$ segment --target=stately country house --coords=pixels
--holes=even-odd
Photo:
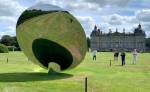
[[[111,29],[109,29],[109,33],[103,33],[99,28],[98,30],[96,26],[95,26],[93,31],[92,32],[90,36],[91,38],[91,50],[104,51],[122,50],[123,49],[127,51],[132,51],[133,49],[137,49],[139,51],[145,51],[145,33],[142,29],[141,25],[139,24],[137,28],[135,29],[133,33],[125,33],[125,29],[124,28],[122,33],[118,32],[117,28],[116,31],[117,32],[112,33]]]

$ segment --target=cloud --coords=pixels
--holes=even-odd
[[[108,23],[112,25],[121,25],[122,23],[122,21],[123,17],[117,14],[114,14],[106,16],[101,16],[101,18],[103,21]]]
[[[16,23],[19,16],[19,15],[27,8],[21,5],[20,4],[18,0],[0,0],[0,37],[3,35],[15,35],[15,33]]]
[[[36,0],[36,3],[47,3],[57,5],[60,7],[61,7],[72,12],[74,11],[91,12],[97,12],[101,11],[104,7],[110,7],[111,10],[111,7],[116,6],[120,8],[120,7],[124,7],[128,5],[132,0]],[[107,12],[111,12],[113,11],[109,11]],[[106,12],[105,10],[104,12]]]
[[[81,10],[94,11],[100,11],[101,9],[98,5],[98,4],[91,3],[85,2],[82,2],[78,3],[71,3],[67,5],[66,6],[67,9],[70,10],[77,10],[75,11]]]
[[[111,25],[115,25],[113,26],[118,25],[132,24],[138,23],[138,21],[135,16],[122,16],[118,14],[110,14],[112,15],[100,16],[101,20],[110,24]]]
[[[16,31],[15,27],[11,26],[6,27],[3,31],[0,31],[0,38],[4,35],[9,35],[14,36],[15,34],[15,29]]]
[[[83,24],[89,24],[90,26],[88,27],[95,25],[95,22],[93,18],[89,16],[76,16],[79,21]]]
[[[7,16],[4,16],[0,17],[0,28],[1,26],[0,31],[0,38],[4,35],[9,35],[14,36],[15,35],[15,31],[17,19],[13,17]]]
[[[144,22],[146,23],[142,23],[142,27],[145,32],[146,32],[146,36],[149,37],[150,37],[150,22]]]
[[[83,27],[88,37],[90,35],[91,31],[92,31],[95,24],[95,21],[92,17],[88,16],[76,16],[76,17],[79,21]]]
[[[136,27],[137,29],[137,26],[139,22],[136,18],[136,16],[134,15],[130,16],[126,15],[121,15],[116,13],[114,14],[107,15],[101,16],[100,17],[101,23],[100,27],[102,27],[102,31],[107,32],[108,32],[109,28],[110,30],[111,28],[114,33],[116,31],[116,27],[117,28],[119,32],[123,32],[123,28],[125,28],[126,32],[133,32]]]
[[[86,4],[86,5],[89,4],[94,5],[98,5],[99,7],[110,6],[116,6],[123,7],[128,5],[132,0],[36,0],[37,3],[40,2],[48,3],[53,4],[57,4],[57,5],[61,4],[65,4],[69,5],[69,3],[71,7],[71,3],[73,7],[74,5],[72,4],[78,4],[80,6],[84,5],[83,6]],[[88,6],[87,7],[88,9]]]
[[[54,1],[50,3],[57,4],[53,2],[57,2],[56,1],[59,3],[56,5],[60,5],[63,4],[65,9],[74,11],[74,10],[78,11],[78,10],[82,11],[80,10],[93,11],[100,11],[103,7],[108,6],[110,7],[113,6],[123,7],[128,5],[130,1],[133,1],[131,0],[75,0],[77,1],[73,0],[64,0],[58,1],[56,0],[51,0]],[[41,0],[39,1],[43,1],[47,2],[45,1],[49,2],[48,0]]]
[[[150,22],[150,9],[142,9],[144,10],[140,10],[136,12],[136,17],[139,21],[146,22]]]
[[[25,8],[26,7],[21,6],[18,2],[17,0],[0,0],[0,16],[16,16],[20,14]]]
[[[121,16],[117,14],[114,14],[110,16],[109,19],[109,24],[114,25],[121,25],[122,23],[122,16]]]
[[[8,16],[0,16],[0,23],[9,24],[11,25],[16,23],[17,21],[18,20],[14,17]]]
[[[55,0],[36,0],[36,3],[44,3],[51,4],[55,4]],[[60,2],[59,0],[58,3]]]
[[[135,24],[139,23],[138,18],[137,20],[136,16],[123,16],[122,21],[123,21],[129,24]]]
[[[150,33],[150,22],[145,22],[141,24],[143,25],[142,26],[145,31],[149,31]]]
[[[58,6],[63,8],[67,5],[71,3],[76,3],[76,1],[74,0],[37,0],[34,2],[39,3],[44,3],[49,4],[58,5]]]
[[[106,33],[107,31],[108,33],[108,29],[109,29],[111,25],[109,23],[105,22],[101,22],[100,24],[97,24],[98,28],[102,31]]]
[[[8,26],[5,32],[5,34],[14,35],[15,35],[15,32],[16,28],[12,26]]]
[[[86,2],[94,3],[99,4],[100,7],[109,6],[113,6],[124,7],[128,5],[132,0],[83,0]]]
[[[136,14],[136,19],[141,23],[143,28],[147,35],[147,37],[150,37],[150,9],[144,9],[136,11],[135,16]]]
[[[80,22],[85,30],[86,33],[89,37],[89,35],[93,29],[94,25],[96,24],[100,27],[102,31],[108,31],[108,28],[113,28],[114,32],[116,27],[119,29],[120,27],[121,31],[123,27],[128,28],[129,31],[133,30],[134,25],[136,25],[136,28],[139,22],[139,20],[142,25],[143,29],[147,32],[149,31],[150,27],[150,9],[146,9],[142,8],[142,9],[137,11],[134,16],[134,13],[137,9],[138,6],[135,6],[133,9],[133,5],[131,8],[132,2],[130,5],[129,3],[133,0],[35,0],[35,3],[40,3],[38,2],[53,4],[70,11],[70,12],[75,15]],[[15,26],[17,19],[22,12],[23,11],[27,8],[23,6],[19,3],[19,0],[0,0],[0,27],[2,27],[0,30],[0,34],[2,34],[6,33],[14,35],[15,33]],[[138,2],[136,0],[134,1]]]
[[[77,1],[73,0],[59,0],[61,1],[53,0],[36,0],[36,3],[47,3],[51,4],[58,5],[63,8],[70,11],[76,11],[81,10],[79,11],[83,10],[87,10],[90,11],[97,10],[95,11],[101,10],[101,9],[98,4],[95,3],[85,2],[81,0],[82,1],[75,0]]]

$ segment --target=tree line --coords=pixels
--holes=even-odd
[[[19,51],[20,51],[20,49],[16,36],[5,35],[1,37],[3,38],[0,39],[0,43],[4,48],[4,44],[8,49],[10,51],[14,51],[12,50]]]
[[[150,49],[150,38],[146,38],[146,47],[149,47]]]
[[[7,46],[7,47],[10,51],[15,50],[16,51],[20,51],[21,50],[18,43],[16,36],[5,35],[1,37],[3,38],[0,39],[0,44]],[[146,38],[146,47],[150,48],[150,38]],[[88,52],[90,48],[90,43],[91,45],[90,40],[90,39],[91,38],[87,37],[87,42]]]

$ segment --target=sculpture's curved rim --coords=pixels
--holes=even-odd
[[[40,3],[35,5],[34,6],[29,8],[22,13],[17,22],[16,28],[17,27],[21,24],[30,19],[34,17],[38,17],[38,16],[50,13],[59,12],[64,12],[68,13],[70,12],[66,11],[63,9],[57,6],[49,4],[44,4]]]

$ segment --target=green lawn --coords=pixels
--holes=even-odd
[[[102,53],[103,52],[98,53],[97,57],[97,61],[92,61],[91,53],[87,53],[87,55],[84,61],[77,67],[73,69],[62,72],[64,73],[58,74],[48,75],[46,70],[45,70],[34,64],[29,61],[28,60],[26,56],[21,52],[9,52],[11,53],[4,54],[0,54],[0,92],[84,92],[84,79],[87,75],[88,79],[88,92],[150,92],[150,53],[143,53],[139,54],[138,60],[138,64],[136,65],[131,65],[131,59],[132,61],[131,54],[127,52],[127,65],[122,67],[119,62],[113,62],[111,68],[109,65],[109,61],[114,58],[113,57],[113,53],[106,53],[108,52]],[[8,58],[8,64],[7,61],[7,56]]]

